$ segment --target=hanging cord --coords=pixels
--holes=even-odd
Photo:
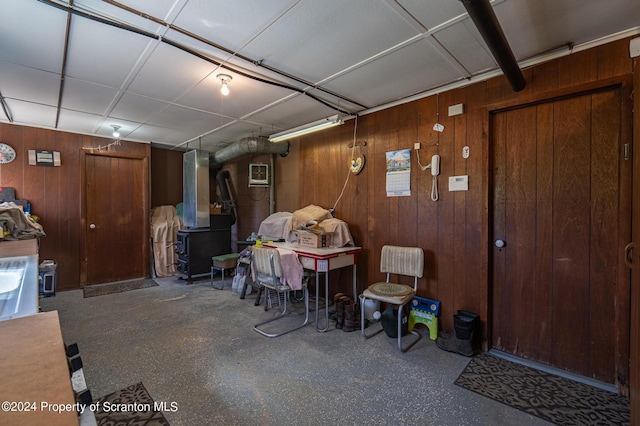
[[[427,168],[430,168],[430,164],[428,165],[422,165],[420,160],[419,149],[414,150],[416,151],[417,161],[422,171],[429,169]]]
[[[351,170],[349,166],[347,168],[347,176],[344,183],[342,190],[333,207],[331,210],[332,215],[336,207],[343,195],[351,174]],[[357,124],[358,116],[356,113],[354,121],[353,144],[351,150],[351,159],[353,160],[356,144]]]
[[[438,193],[437,179],[437,175],[433,175],[432,178],[431,198],[432,201],[437,201],[439,196]]]
[[[437,174],[434,174],[432,169],[432,177],[431,200],[436,202],[438,198]],[[428,169],[433,168],[433,155],[432,158],[432,163],[425,165],[423,165],[420,160],[419,149],[415,149],[418,164],[423,172]]]
[[[438,156],[437,173],[434,172],[432,168],[432,177],[431,200],[433,201],[437,201],[439,197],[438,191],[437,176],[440,171],[439,158],[439,154]],[[439,124],[439,93],[436,96],[436,123]],[[439,141],[439,136],[440,132],[438,132],[438,139],[436,143],[436,152],[438,154]],[[432,162],[430,166],[433,168],[433,156],[432,158]]]

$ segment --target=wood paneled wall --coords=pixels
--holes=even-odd
[[[348,222],[356,243],[364,248],[358,267],[358,287],[360,292],[370,281],[384,279],[379,271],[380,251],[384,244],[415,245],[424,248],[426,257],[426,273],[419,283],[418,295],[441,301],[441,328],[452,331],[452,315],[460,308],[479,313],[485,325],[489,310],[490,290],[488,267],[490,241],[489,218],[489,112],[495,105],[518,104],[549,97],[553,92],[632,73],[632,63],[628,51],[628,38],[523,70],[527,83],[526,88],[518,93],[512,91],[506,79],[502,76],[358,118],[356,139],[367,141],[367,146],[363,150],[367,160],[364,170],[358,176],[350,176],[345,192],[336,207],[336,217]],[[303,137],[292,143],[299,144],[299,187],[299,206],[314,204],[329,208],[335,204],[344,183],[351,152],[347,145],[352,142],[355,120],[349,120],[343,126]],[[387,197],[385,189],[385,152],[407,148],[411,149],[411,197]],[[421,142],[420,161],[427,165],[433,153],[441,156],[438,201],[431,201],[431,173],[420,169],[413,146],[415,142]],[[469,188],[468,192],[448,192],[448,176],[469,175]],[[335,275],[334,290],[348,290],[348,277]],[[448,118],[448,106],[464,103],[464,114]],[[436,121],[445,127],[440,134],[432,129]],[[462,158],[462,150],[467,145],[471,151],[468,159]]]
[[[52,259],[57,262],[58,290],[79,288],[81,225],[81,196],[82,190],[80,153],[83,148],[95,148],[108,145],[113,140],[103,138],[37,128],[0,123],[0,141],[12,145],[17,153],[17,158],[12,163],[0,165],[0,186],[12,187],[16,188],[16,197],[30,201],[32,214],[39,216],[46,235],[40,239],[39,259]],[[57,167],[28,166],[28,150],[45,150],[61,152],[61,166]],[[111,146],[109,150],[138,155],[150,156],[150,145],[122,141],[120,146]],[[113,213],[117,215],[117,211],[141,200],[122,200],[121,204],[113,207]]]

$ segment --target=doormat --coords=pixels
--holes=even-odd
[[[628,425],[630,421],[629,399],[617,394],[516,363],[486,354],[482,354],[473,358],[454,383],[459,386],[558,425],[601,425],[605,424]]]
[[[83,288],[84,298],[92,297],[123,292],[157,286],[159,285],[152,279],[141,279],[137,280],[134,280],[87,286]]]
[[[92,401],[97,408],[94,412],[95,419],[98,426],[115,425],[121,426],[132,425],[164,426],[169,424],[161,411],[157,411],[153,400],[141,382]]]

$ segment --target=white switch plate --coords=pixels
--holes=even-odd
[[[630,40],[629,50],[630,48],[630,57],[632,58],[640,56],[640,37]]]
[[[449,176],[449,191],[468,191],[468,175],[463,175],[459,176]]]
[[[454,116],[459,115],[464,113],[464,105],[465,104],[461,103],[460,104],[452,105],[448,107],[448,116]]]

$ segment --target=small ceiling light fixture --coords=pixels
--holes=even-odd
[[[228,84],[232,79],[233,78],[229,75],[225,74],[219,74],[218,73],[217,78],[221,80],[222,84],[221,89],[221,94],[225,96],[229,95],[229,91]]]
[[[112,126],[114,130],[112,134],[112,135],[114,138],[118,138],[120,137],[119,128],[121,128],[121,126],[117,125],[112,125],[111,128]]]
[[[325,129],[343,124],[344,120],[337,115],[326,118],[301,126],[282,132],[274,134],[269,137],[269,142],[278,142],[290,139]]]

